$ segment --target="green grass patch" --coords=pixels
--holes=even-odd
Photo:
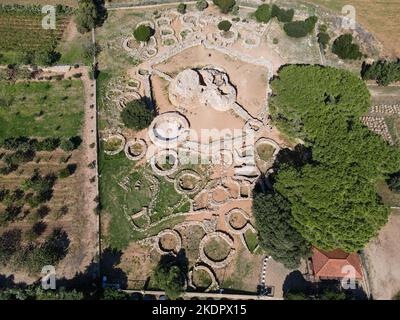
[[[21,82],[13,84],[4,81],[0,81],[0,138],[4,138],[12,136],[47,137],[68,137],[79,135],[84,111],[83,106],[84,96],[83,85],[80,80],[62,80],[64,81],[42,82]]]
[[[244,233],[244,237],[247,245],[250,251],[251,252],[253,253],[256,248],[258,244],[257,234],[250,230],[248,230]]]

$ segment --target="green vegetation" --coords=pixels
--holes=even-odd
[[[317,295],[309,295],[304,292],[296,290],[289,292],[284,296],[285,300],[345,300],[347,299],[346,295],[343,291],[339,291],[330,289],[326,289],[321,292],[316,294]]]
[[[284,30],[288,36],[296,38],[305,37],[305,36],[313,31],[316,23],[319,19],[315,16],[311,16],[304,21],[295,21],[289,22],[284,24]]]
[[[303,139],[312,149],[312,158],[302,163],[290,162],[286,165],[282,161],[275,179],[274,189],[291,202],[292,225],[306,240],[320,248],[328,250],[336,248],[341,248],[349,252],[360,250],[378,231],[386,223],[389,213],[389,209],[376,194],[375,185],[378,180],[400,169],[400,151],[389,145],[379,136],[371,132],[358,120],[370,107],[370,95],[365,85],[357,76],[346,71],[328,67],[295,65],[286,67],[281,70],[278,78],[271,82],[274,96],[271,102],[271,112],[273,120],[280,129],[290,136]]]
[[[148,42],[152,35],[153,36],[155,32],[151,27],[144,25],[139,25],[134,31],[134,36],[137,41],[142,42]]]
[[[272,145],[266,144],[262,144],[256,150],[261,160],[265,161],[269,161],[272,160],[275,149]]]
[[[371,64],[367,64],[363,66],[361,74],[364,80],[375,80],[378,84],[382,86],[386,86],[394,82],[400,81],[400,58],[395,61],[379,60]]]
[[[271,7],[267,4],[263,4],[259,6],[255,12],[254,15],[257,21],[260,22],[267,23],[271,18]]]
[[[27,245],[23,245],[21,239],[21,230],[17,229],[12,229],[4,232],[0,237],[0,264],[5,265],[11,265],[14,269],[27,271],[31,274],[35,274],[41,271],[42,267],[46,265],[57,265],[58,262],[64,258],[68,251],[69,243],[68,237],[66,233],[60,229],[55,229],[49,237],[47,237],[46,241],[40,244],[28,243]]]
[[[141,130],[149,126],[154,117],[153,111],[148,108],[146,104],[143,100],[133,100],[128,103],[121,113],[121,119],[125,126],[132,129]]]
[[[362,54],[359,49],[359,45],[354,43],[353,42],[353,36],[350,34],[344,34],[335,39],[332,46],[332,52],[342,59],[347,59],[356,60],[361,58]]]
[[[204,289],[208,288],[211,285],[212,281],[209,275],[206,271],[199,269],[201,270],[194,271],[193,274],[193,282],[197,288]]]
[[[177,11],[182,14],[185,14],[187,10],[187,5],[184,3],[179,3],[179,5],[177,7]]]
[[[245,240],[248,247],[249,248],[250,252],[254,253],[254,250],[257,248],[258,244],[257,234],[255,233],[249,229],[244,234]]]
[[[6,103],[0,104],[0,140],[12,136],[46,137],[55,136],[64,137],[68,138],[79,134],[83,116],[83,86],[80,80],[63,80],[65,81],[45,82],[22,82],[11,84],[0,80],[0,95]]]
[[[234,0],[213,0],[213,3],[217,6],[218,6],[221,12],[222,13],[226,14],[232,12],[236,4],[236,1]]]
[[[211,260],[216,261],[221,261],[225,259],[228,255],[230,251],[230,248],[227,242],[221,238],[219,239],[214,238],[207,242],[207,243],[204,248],[205,253]]]
[[[48,65],[52,64],[60,58],[60,54],[54,51],[58,42],[62,36],[64,30],[69,21],[72,8],[59,5],[56,8],[57,19],[56,20],[56,29],[44,29],[42,26],[43,15],[41,11],[42,6],[36,5],[27,6],[15,5],[0,5],[0,63],[5,64],[27,64]]]
[[[293,21],[294,11],[295,10],[291,9],[286,10],[281,8],[274,4],[273,3],[271,11],[271,15],[272,17],[276,17],[280,22],[284,22],[285,23]]]
[[[184,266],[174,257],[168,255],[162,257],[154,272],[154,282],[158,285],[160,289],[164,290],[166,295],[172,300],[176,299],[180,296],[183,291],[184,287],[187,270],[186,269],[188,265]]]
[[[227,32],[229,31],[232,25],[230,21],[226,20],[222,20],[224,21],[219,22],[218,27],[218,29],[222,31]]]
[[[82,34],[91,30],[95,27],[101,26],[107,17],[107,12],[103,4],[103,1],[91,0],[78,0],[78,7],[77,14],[75,19],[78,31]]]
[[[45,290],[40,286],[30,286],[26,288],[17,288],[7,289],[9,288],[0,289],[0,300],[81,300],[84,298],[84,294],[75,290],[67,290],[62,287],[56,290]]]
[[[281,195],[277,193],[273,194],[269,194],[257,193],[254,198],[253,205],[253,211],[255,216],[260,242],[260,247],[273,256],[276,261],[280,262],[290,269],[296,269],[300,264],[300,259],[307,257],[310,251],[310,246],[292,225],[292,219],[291,206],[290,202]]]
[[[196,8],[200,11],[201,11],[205,10],[208,6],[208,2],[205,0],[197,0],[196,4]]]
[[[329,34],[321,31],[321,32],[318,33],[318,42],[324,50],[327,46],[329,44],[330,38]]]

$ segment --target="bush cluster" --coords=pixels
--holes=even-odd
[[[354,43],[353,42],[353,36],[350,34],[344,34],[335,39],[332,46],[332,52],[338,56],[339,58],[344,59],[356,60],[361,58],[362,57],[362,53],[360,52],[359,45]]]
[[[318,20],[317,16],[312,16],[303,21],[295,21],[289,22],[284,24],[284,30],[287,35],[291,37],[298,38],[304,37],[313,31],[315,27],[315,25]]]
[[[375,80],[378,84],[382,86],[386,86],[394,82],[400,81],[400,58],[395,61],[379,60],[371,64],[364,64],[361,73],[363,80]]]

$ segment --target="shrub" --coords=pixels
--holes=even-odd
[[[400,80],[400,59],[397,59],[397,61],[393,61],[379,60],[371,64],[363,65],[361,73],[363,80],[376,80],[377,83],[382,86],[386,86],[392,83]]]
[[[330,36],[325,32],[319,32],[318,35],[318,41],[320,45],[321,45],[323,49],[327,49],[326,48],[330,40]]]
[[[40,151],[53,151],[57,149],[60,145],[60,140],[59,138],[55,138],[49,137],[51,138],[46,138],[43,140],[38,142],[37,145],[37,150]]]
[[[60,170],[59,174],[59,178],[63,179],[68,177],[75,173],[76,169],[77,169],[77,165],[75,164],[69,164],[64,169]]]
[[[362,57],[362,53],[360,52],[358,44],[353,43],[353,36],[350,34],[344,34],[335,39],[332,46],[332,52],[338,56],[339,58],[344,59],[356,60],[361,58]]]
[[[144,25],[139,25],[134,31],[134,36],[137,41],[144,42],[148,42],[151,37],[152,36],[153,36],[155,32],[151,27]]]
[[[198,0],[196,3],[196,8],[200,11],[201,11],[205,10],[208,6],[208,2],[205,0]]]
[[[269,5],[267,4],[263,4],[259,6],[255,12],[254,15],[257,21],[260,22],[267,23],[271,18],[271,9]]]
[[[276,17],[280,22],[291,22],[293,19],[294,14],[294,10],[292,9],[290,9],[286,10],[281,8],[274,4],[273,3],[271,11],[271,15],[272,17]]]
[[[13,229],[5,232],[0,236],[0,265],[5,265],[9,261],[13,254],[19,250],[20,250],[21,244],[21,230],[17,229]]]
[[[185,14],[187,9],[187,5],[183,3],[179,3],[179,5],[177,7],[177,11],[182,14]]]
[[[129,128],[141,130],[149,126],[154,117],[153,111],[148,108],[143,100],[133,100],[127,104],[126,108],[121,112],[121,118],[124,124]]]
[[[287,35],[291,37],[298,38],[303,37],[312,32],[314,28],[318,18],[314,16],[308,18],[304,21],[295,21],[289,22],[284,24],[284,30]]]
[[[82,45],[83,52],[83,56],[87,59],[93,59],[93,57],[97,56],[101,51],[101,46],[96,43],[89,42]]]
[[[61,149],[68,152],[74,150],[76,148],[74,143],[70,140],[72,139],[63,139],[60,143],[60,145],[59,145]]]
[[[225,14],[226,14],[232,11],[235,5],[236,5],[236,1],[234,0],[213,0],[213,3],[217,6],[218,6],[221,12]]]
[[[218,27],[218,29],[225,32],[229,31],[232,25],[230,21],[226,20],[222,20],[224,21],[219,22]]]

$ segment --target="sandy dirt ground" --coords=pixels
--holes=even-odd
[[[366,262],[371,288],[372,298],[381,300],[392,299],[395,294],[400,291],[400,253],[399,249],[400,237],[400,211],[391,215],[389,221],[386,225],[380,232],[378,237],[371,241],[365,249]]]

